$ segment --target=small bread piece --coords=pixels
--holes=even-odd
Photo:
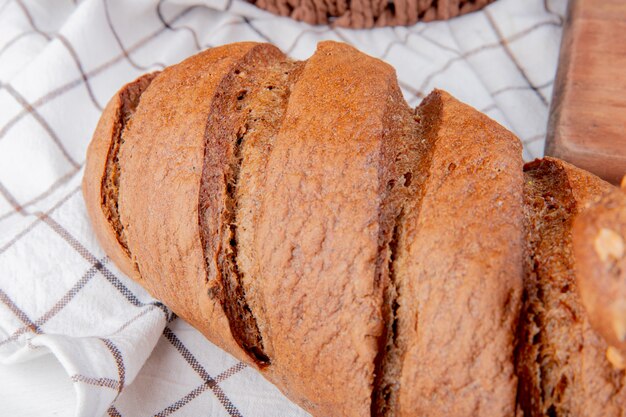
[[[516,379],[513,366],[514,336],[522,291],[522,172],[521,144],[515,136],[497,123],[442,91],[436,90],[427,97],[417,110],[422,130],[425,152],[418,174],[414,178],[420,190],[402,217],[393,270],[399,285],[397,330],[399,345],[403,347],[399,385],[399,408],[393,416],[512,416],[515,410]]]
[[[517,353],[517,371],[520,382],[518,401],[525,416],[621,416],[626,405],[625,375],[611,366],[606,358],[607,345],[592,329],[580,299],[576,282],[572,249],[572,224],[587,205],[613,189],[611,185],[589,173],[557,159],[546,158],[525,165],[525,201],[527,244],[525,262],[525,276],[523,306],[519,330],[519,343]]]
[[[614,189],[582,213],[574,222],[573,235],[573,245],[576,262],[577,281],[581,298],[589,317],[590,322],[609,344],[615,348],[611,357],[616,358],[617,350],[622,350],[622,357],[626,351],[626,190]]]
[[[96,237],[109,257],[126,275],[139,279],[131,258],[123,226],[120,221],[118,206],[119,184],[121,172],[119,161],[119,150],[124,142],[125,128],[130,124],[142,94],[159,72],[144,74],[134,81],[123,86],[110,100],[103,112],[88,148],[82,187],[88,214],[91,220]]]

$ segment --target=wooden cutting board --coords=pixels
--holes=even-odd
[[[588,170],[613,183],[618,183],[626,171],[626,0],[570,0],[567,20],[565,24],[549,122],[545,155],[556,156]]]

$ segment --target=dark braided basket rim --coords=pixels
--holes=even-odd
[[[252,3],[261,8],[278,15],[285,16],[312,24],[330,24],[334,26],[358,29],[387,26],[405,26],[414,24],[421,21],[445,20],[481,9],[495,0],[248,0]]]

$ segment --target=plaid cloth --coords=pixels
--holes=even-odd
[[[103,106],[120,86],[145,72],[162,68],[210,46],[244,40],[269,41],[296,58],[307,58],[321,39],[346,41],[394,66],[407,99],[414,107],[434,86],[443,88],[507,126],[523,140],[525,159],[541,156],[566,0],[500,0],[480,12],[449,21],[363,31],[308,26],[266,13],[241,0],[147,0],[128,2],[113,0],[56,1],[0,0],[0,362],[6,365],[0,373],[0,402],[7,415],[36,415],[35,409],[51,410],[50,397],[75,398],[64,414],[80,416],[199,416],[306,416],[257,373],[218,349],[124,275],[112,264],[97,244],[85,214],[80,187],[86,148]],[[46,375],[34,372],[42,356],[52,359],[57,377],[46,385]]]

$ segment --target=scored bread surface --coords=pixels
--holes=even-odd
[[[609,184],[590,174],[556,159],[548,158],[525,165],[525,201],[527,245],[522,319],[520,323],[517,359],[517,370],[520,381],[518,400],[525,416],[621,416],[625,405],[624,372],[613,369],[606,359],[606,343],[592,330],[578,294],[574,272],[571,230],[574,219],[590,203],[613,188]]]
[[[292,87],[298,79],[304,63],[283,58],[270,67],[268,72],[259,80],[252,92],[247,94],[243,100],[248,111],[241,133],[239,178],[237,184],[235,197],[237,202],[236,225],[234,236],[237,246],[237,264],[243,289],[250,309],[256,313],[255,318],[260,336],[267,332],[265,316],[266,301],[263,290],[256,278],[259,274],[259,265],[254,248],[254,243],[258,214],[265,192],[265,187],[267,162],[284,117]],[[270,346],[265,342],[263,346],[265,355],[269,358],[272,354]]]
[[[129,123],[139,103],[140,97],[157,73],[149,73],[126,85],[119,90],[108,103],[99,121],[88,149],[83,184],[83,190],[86,206],[98,238],[105,251],[115,264],[126,274],[138,279],[136,270],[131,259],[124,229],[121,223],[118,206],[119,186],[121,171],[119,161],[119,149],[123,145],[125,129]]]
[[[205,137],[205,152],[200,190],[200,235],[203,245],[207,266],[210,297],[220,302],[228,319],[232,334],[237,342],[258,365],[267,366],[270,360],[264,351],[264,344],[255,315],[247,300],[243,279],[246,274],[238,266],[237,220],[238,202],[236,197],[239,186],[243,150],[247,144],[249,131],[262,130],[260,115],[253,115],[254,103],[264,89],[263,80],[271,77],[283,68],[278,64],[287,59],[277,48],[267,45],[258,45],[221,81],[208,114]]]
[[[475,110],[457,101],[444,92],[436,91],[423,101],[418,110],[428,155],[419,177],[421,193],[403,220],[399,243],[400,250],[394,269],[405,285],[400,296],[400,317],[406,317],[399,329],[407,347],[402,363],[398,415],[507,416],[514,414],[516,385],[512,362],[514,344],[513,329],[516,323],[521,293],[522,204],[521,144],[511,133]]]
[[[144,94],[126,136],[126,142],[120,153],[120,162],[127,175],[121,176],[120,197],[121,218],[127,233],[128,243],[146,288],[156,297],[166,302],[173,311],[199,329],[213,342],[225,348],[240,359],[250,362],[249,358],[234,339],[220,300],[208,296],[209,289],[219,277],[207,270],[200,233],[199,205],[200,189],[205,152],[207,116],[224,78],[233,73],[241,62],[259,53],[260,44],[241,43],[209,49],[165,70],[153,80],[151,87]]]
[[[344,44],[323,41],[308,61],[292,61],[270,44],[241,43],[212,48],[158,73],[146,75],[122,88],[107,105],[89,148],[82,191],[96,234],[108,255],[125,272],[215,343],[259,371],[291,399],[315,416],[382,417],[419,416],[574,416],[619,415],[626,405],[622,373],[606,360],[606,343],[592,330],[577,292],[572,249],[572,222],[612,187],[591,175],[550,157],[528,165],[523,173],[520,141],[497,123],[437,89],[414,111],[404,102],[393,68]],[[579,235],[597,234],[598,222],[591,217]],[[589,292],[582,283],[583,301]]]
[[[386,168],[392,164],[392,156],[384,152],[383,140],[386,134],[394,141],[404,140],[395,132],[399,124],[385,119],[389,107],[402,100],[392,68],[345,45],[323,42],[305,65],[291,93],[285,115],[267,163],[263,200],[257,214],[255,247],[260,274],[255,278],[267,304],[265,310],[266,333],[273,367],[290,370],[288,390],[296,401],[305,405],[315,415],[363,416],[369,414],[376,356],[383,331],[382,302],[383,283],[377,274],[379,251],[386,246],[383,227],[392,211],[380,214],[387,197],[379,191],[392,177]]]

